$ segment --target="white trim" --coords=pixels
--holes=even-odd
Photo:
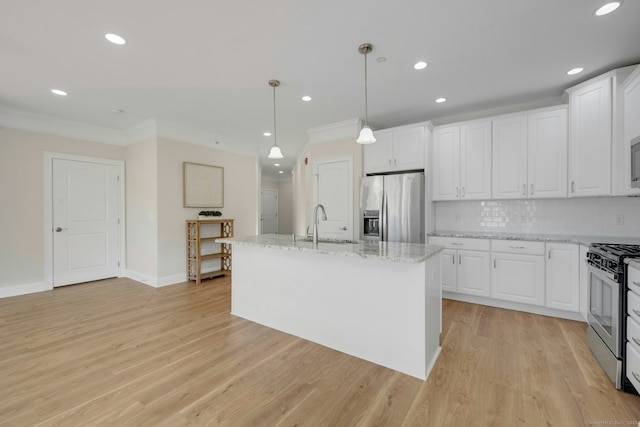
[[[506,309],[542,315],[585,322],[585,320],[581,313],[553,309],[541,306],[530,305],[521,303],[500,300],[489,298],[446,291],[442,291],[442,298],[482,305]]]
[[[181,283],[184,283],[188,281],[186,273],[179,273],[171,275],[160,277],[156,277],[143,273],[138,272],[133,270],[125,270],[125,277],[145,285],[157,288],[168,286]]]
[[[120,177],[118,189],[118,196],[120,224],[120,244],[119,257],[120,263],[118,276],[122,276],[126,268],[126,225],[125,202],[125,161],[74,155],[63,153],[44,151],[44,225],[43,229],[44,237],[44,283],[45,289],[53,289],[53,238],[52,234],[53,226],[53,160],[56,159],[112,165],[118,167],[118,174]]]
[[[309,144],[314,144],[348,138],[353,138],[354,144],[361,127],[361,119],[350,119],[348,120],[314,128],[308,129],[309,140]]]
[[[0,287],[0,298],[3,298],[28,294],[46,291],[51,289],[46,286],[44,282],[28,284],[10,286],[6,287]]]
[[[79,139],[122,146],[126,144],[126,139],[123,132],[105,127],[92,125],[80,122],[11,108],[0,105],[0,126],[29,131]]]

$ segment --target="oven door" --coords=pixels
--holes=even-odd
[[[615,356],[619,360],[622,356],[622,343],[620,335],[620,310],[621,284],[617,282],[607,273],[592,266],[589,266],[589,310],[587,316],[588,322],[594,330]]]

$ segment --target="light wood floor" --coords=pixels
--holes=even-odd
[[[616,391],[594,360],[585,343],[585,327],[582,323],[445,300],[443,350],[430,376],[425,382],[230,315],[230,283],[226,277],[198,285],[187,283],[156,289],[125,279],[112,279],[0,300],[0,425],[5,426],[104,426],[211,425],[248,426],[582,426],[591,424],[636,423],[640,420],[640,397]]]

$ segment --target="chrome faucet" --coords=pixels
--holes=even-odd
[[[313,244],[317,244],[318,242],[318,217],[317,215],[318,209],[319,207],[322,211],[323,220],[326,221],[327,217],[325,209],[323,205],[318,203],[315,207],[314,212],[314,218],[313,239]]]

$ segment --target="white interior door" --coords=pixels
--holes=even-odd
[[[263,189],[261,192],[261,224],[262,234],[278,234],[278,191],[274,189]]]
[[[322,220],[322,214],[318,211],[318,235],[323,238],[340,239],[353,239],[353,179],[351,162],[347,160],[316,162],[315,185],[316,204],[321,203],[326,210],[327,220]]]
[[[120,237],[118,166],[98,163],[54,158],[52,166],[52,230],[53,264],[53,286],[60,286],[118,276],[119,275]]]

